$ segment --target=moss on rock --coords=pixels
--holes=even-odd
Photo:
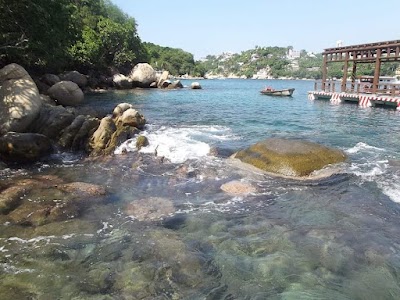
[[[235,157],[245,163],[247,163],[265,171],[285,176],[301,177],[310,175],[314,171],[322,169],[328,165],[343,162],[347,157],[341,150],[328,148],[328,147],[307,141],[272,138],[255,144],[246,149],[236,153]]]

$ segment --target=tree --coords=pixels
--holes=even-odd
[[[192,54],[177,48],[164,47],[150,43],[144,43],[146,49],[150,56],[150,63],[154,66],[159,69],[167,70],[173,75],[178,75],[191,74],[194,72],[195,64],[194,59]]]
[[[102,70],[110,66],[129,69],[135,64],[139,62],[146,62],[148,59],[148,55],[137,33],[135,19],[130,17],[125,14],[116,6],[109,1],[93,0],[81,1],[77,19],[81,19],[81,36],[70,49],[71,58],[77,69],[95,69]],[[93,7],[96,14],[91,14]]]
[[[67,61],[68,53],[67,49],[73,42],[76,37],[77,29],[74,24],[73,18],[76,8],[70,0],[21,0],[17,1],[13,0],[0,0],[0,10],[1,14],[0,23],[0,57],[2,65],[12,62],[17,62],[31,69],[44,69],[50,65],[57,69],[64,67]]]

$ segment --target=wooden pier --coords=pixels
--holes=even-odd
[[[390,41],[341,47],[324,49],[323,58],[322,80],[315,82],[314,91],[309,92],[309,98],[314,100],[319,99],[327,99],[335,103],[339,103],[348,101],[357,102],[361,106],[368,106],[385,105],[395,107],[400,110],[400,83],[395,83],[387,81],[387,77],[380,76],[381,62],[393,62],[400,61],[400,40]],[[343,76],[341,80],[342,81],[327,79],[327,75],[328,65],[334,62],[339,62],[343,63]],[[374,76],[362,76],[356,77],[357,65],[363,63],[374,64]],[[352,66],[350,78],[348,78],[348,70],[350,65]]]

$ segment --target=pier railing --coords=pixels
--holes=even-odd
[[[368,94],[372,94],[372,83],[364,82],[352,82],[350,81],[346,82],[345,86],[342,86],[342,82],[338,80],[327,80],[324,85],[320,79],[319,81],[315,81],[314,86],[314,91],[319,91],[337,93],[343,92],[360,94],[361,93]],[[379,83],[375,94],[395,96],[400,96],[400,84],[396,83],[397,84],[391,83]]]

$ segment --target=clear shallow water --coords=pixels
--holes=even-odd
[[[41,175],[54,175],[68,182],[79,181],[103,185],[108,191],[106,204],[91,207],[77,219],[35,227],[14,226],[0,219],[0,288],[3,295],[19,295],[23,298],[46,299],[400,299],[400,222],[399,217],[400,187],[399,180],[400,113],[391,109],[375,108],[364,109],[351,104],[332,105],[328,102],[307,100],[307,92],[313,88],[313,81],[206,80],[200,82],[203,90],[140,90],[93,95],[86,98],[90,105],[110,113],[119,102],[129,102],[144,114],[149,124],[144,133],[150,139],[150,146],[142,150],[97,161],[83,160],[69,154],[61,154],[58,161],[24,170],[12,170],[2,174],[4,182]],[[232,152],[268,137],[302,138],[344,150],[349,157],[340,174],[317,182],[299,182],[271,177],[238,168],[226,158]],[[297,88],[293,98],[272,98],[258,93],[266,85]],[[225,193],[220,186],[235,180],[254,189],[244,196]],[[216,149],[223,157],[208,156],[210,149]],[[157,155],[166,157],[163,162],[153,156],[157,147]],[[121,147],[130,149],[129,142]]]

